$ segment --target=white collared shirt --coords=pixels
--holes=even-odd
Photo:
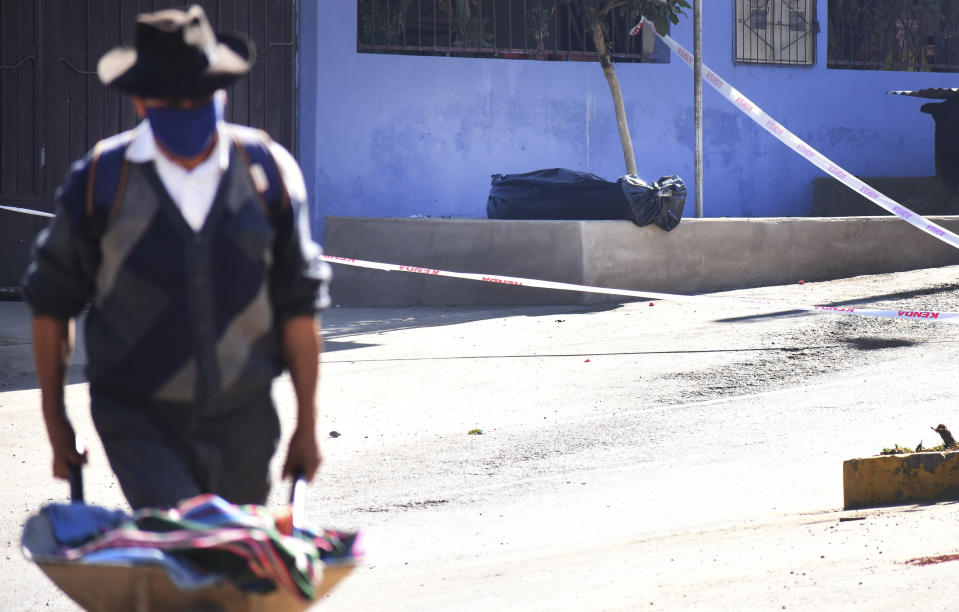
[[[194,231],[200,231],[211,209],[221,178],[229,166],[230,140],[221,121],[217,126],[218,136],[217,143],[211,155],[192,170],[188,170],[170,160],[158,149],[148,120],[144,119],[135,129],[134,136],[125,153],[126,158],[135,163],[153,162],[158,175],[171,198],[179,209],[184,219]]]

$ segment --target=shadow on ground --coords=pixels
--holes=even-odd
[[[348,343],[344,340],[355,336],[402,330],[458,324],[491,319],[518,316],[527,317],[586,314],[620,309],[620,303],[598,305],[483,307],[421,307],[399,308],[348,308],[327,310],[322,315],[322,323],[324,343],[328,351],[356,348],[369,345]]]
[[[34,372],[30,371],[11,375],[0,378],[0,393],[10,391],[16,391],[34,389],[40,389]],[[81,384],[87,382],[85,376],[83,365],[72,365],[69,370],[66,376],[66,384],[70,385],[75,384]],[[38,409],[39,407],[39,396],[38,398]]]

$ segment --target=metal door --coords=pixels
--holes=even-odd
[[[185,5],[179,0],[3,0],[0,4],[0,204],[53,212],[55,207],[54,192],[63,179],[70,163],[84,155],[97,140],[135,125],[136,117],[128,98],[104,87],[96,77],[96,62],[109,49],[124,42],[132,44],[137,13]],[[227,119],[264,129],[290,150],[296,152],[296,0],[200,0],[216,30],[243,32],[252,39],[257,49],[257,61],[249,76],[235,83],[228,91]],[[0,210],[0,295],[15,292],[29,258],[29,248],[35,234],[47,223],[44,219]]]

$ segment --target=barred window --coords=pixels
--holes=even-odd
[[[784,65],[810,65],[814,64],[815,36],[818,30],[814,14],[816,0],[735,0],[736,44],[736,62],[741,63]]]
[[[829,0],[827,66],[831,68],[913,71],[930,71],[953,72],[959,71],[959,0]]]
[[[358,52],[523,59],[596,61],[597,57],[595,46],[585,23],[568,3],[557,0],[358,0],[357,47]],[[669,62],[669,51],[647,27],[640,36],[629,36],[629,30],[640,20],[638,16],[625,9],[610,10],[607,19],[607,45],[615,62]],[[660,32],[668,32],[668,21],[664,18],[655,23]]]

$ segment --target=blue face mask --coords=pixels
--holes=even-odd
[[[154,107],[145,109],[155,139],[169,152],[179,157],[188,158],[194,157],[204,151],[214,137],[217,121],[217,113],[213,99],[209,103],[192,108]]]

